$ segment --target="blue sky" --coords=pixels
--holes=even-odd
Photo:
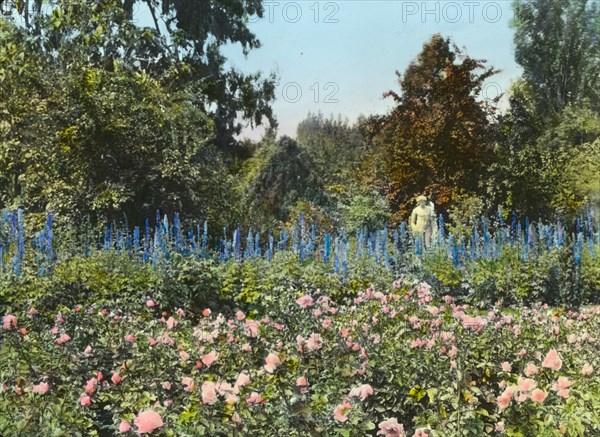
[[[229,45],[222,50],[231,65],[245,72],[275,72],[279,79],[273,108],[279,123],[279,134],[295,135],[296,126],[308,113],[321,111],[327,116],[340,114],[352,122],[361,114],[385,113],[391,106],[391,100],[382,98],[382,93],[390,89],[398,91],[395,70],[403,71],[435,32],[449,37],[470,56],[487,59],[489,64],[503,71],[490,79],[484,93],[489,97],[495,97],[498,92],[507,90],[510,82],[520,76],[521,70],[514,61],[513,42],[513,31],[509,26],[512,13],[510,1],[405,1],[399,0],[295,1],[265,1],[265,17],[250,23],[249,27],[261,41],[262,47],[252,51],[245,58],[239,45]],[[258,139],[264,131],[245,129],[243,136]]]

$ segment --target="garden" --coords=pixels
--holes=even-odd
[[[213,0],[0,0],[0,437],[118,436],[445,437],[600,437],[600,7],[593,0],[514,0],[510,2],[424,2]]]
[[[51,214],[42,229],[27,239],[21,210],[3,215],[1,296],[5,310],[1,332],[0,431],[3,435],[228,435],[454,436],[458,435],[587,436],[600,432],[599,336],[600,332],[600,263],[597,224],[582,219],[577,234],[566,232],[560,223],[523,226],[500,220],[471,231],[470,246],[445,233],[442,219],[435,245],[427,249],[404,232],[405,223],[394,231],[359,232],[351,238],[319,232],[302,217],[278,242],[249,235],[243,242],[237,228],[229,240],[209,238],[207,224],[186,233],[177,215],[171,225],[167,216],[156,218],[157,226],[129,233],[110,224],[93,246],[77,243],[72,235],[54,235]]]

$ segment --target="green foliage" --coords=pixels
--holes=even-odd
[[[334,185],[348,185],[351,181],[356,180],[356,172],[359,167],[362,149],[362,137],[358,128],[361,119],[354,125],[350,125],[347,120],[343,120],[339,116],[336,120],[332,117],[326,119],[322,113],[316,114],[309,113],[307,117],[298,124],[297,131],[297,139],[299,147],[306,151],[311,158],[315,167],[315,171],[319,174],[323,184],[326,187]]]
[[[502,203],[507,210],[514,210],[520,215],[535,217],[558,215],[570,221],[583,206],[590,206],[594,209],[600,208],[599,194],[600,178],[596,169],[597,158],[599,153],[600,119],[597,111],[588,104],[569,105],[553,118],[544,120],[536,113],[531,100],[533,91],[530,86],[520,82],[514,86],[511,102],[511,110],[501,121],[503,135],[499,144],[494,149],[493,163],[488,169],[488,207]]]
[[[514,18],[512,23],[515,30],[515,59],[523,68],[523,78],[531,84],[538,113],[544,116],[554,116],[569,104],[576,104],[586,99],[590,99],[597,110],[599,101],[597,72],[600,67],[600,49],[597,42],[600,34],[600,10],[595,2],[584,0],[553,0],[547,1],[535,0],[513,1]]]
[[[437,436],[494,434],[503,425],[508,435],[549,435],[562,427],[574,436],[594,435],[600,430],[597,419],[600,415],[597,340],[600,330],[597,307],[582,307],[573,312],[534,304],[530,307],[483,305],[484,299],[505,298],[505,302],[542,298],[535,282],[572,263],[568,249],[531,263],[523,263],[509,247],[498,262],[481,260],[460,271],[461,282],[499,280],[497,296],[467,296],[474,305],[451,305],[465,301],[444,295],[456,287],[456,272],[440,253],[432,253],[424,261],[423,275],[439,274],[439,289],[405,275],[389,286],[391,277],[366,258],[352,261],[346,276],[334,275],[329,267],[313,261],[301,264],[294,253],[278,252],[272,263],[257,259],[225,263],[189,258],[176,259],[160,277],[134,260],[113,252],[63,260],[52,275],[44,278],[30,274],[21,279],[4,279],[0,285],[3,313],[16,316],[16,327],[4,320],[0,332],[0,430],[3,435],[115,435],[122,420],[132,424],[139,413],[152,408],[164,421],[156,435],[291,435],[371,435],[382,421],[395,417],[410,435],[417,429],[429,430]],[[517,386],[529,364],[536,364],[537,373],[530,376],[548,396],[543,403],[533,401],[530,393],[518,402],[516,394],[504,410],[497,403],[506,386]],[[581,274],[583,286],[597,287],[600,277],[597,259],[584,252]],[[562,362],[559,371],[541,365],[546,354],[556,348]],[[567,399],[552,388],[560,376],[572,382]],[[561,280],[566,299],[577,299],[568,271]],[[333,410],[349,402],[346,421],[337,420]],[[275,354],[280,362],[268,371],[265,367],[267,355]],[[351,394],[366,384],[373,391],[361,397]],[[49,384],[47,393],[34,393],[34,387],[43,382]],[[205,385],[211,382],[217,385],[213,401]],[[250,378],[247,383],[235,384],[242,371]],[[261,396],[259,403],[247,402],[250,396]],[[92,400],[88,406],[81,404],[84,394]],[[211,364],[206,356],[214,351],[217,355]],[[591,373],[582,371],[585,363],[592,366]],[[308,385],[298,385],[302,376]],[[203,310],[207,304],[214,314]]]
[[[108,300],[113,300],[121,296],[126,296],[132,299],[157,290],[161,282],[161,273],[150,266],[133,260],[127,255],[121,255],[114,252],[99,252],[90,257],[77,256],[58,261],[51,276],[38,276],[33,273],[17,277],[11,276],[5,277],[0,285],[0,292],[1,300],[6,304],[11,305],[15,302],[24,301],[34,302],[41,307],[46,306],[53,308],[63,305],[69,306],[94,303],[101,304]]]
[[[483,212],[484,202],[482,198],[476,195],[465,194],[458,194],[454,197],[453,204],[449,211],[449,217],[451,224],[447,227],[449,232],[450,232],[457,236],[468,237],[474,225],[476,225]]]
[[[368,229],[382,229],[386,226],[391,215],[387,204],[382,196],[376,191],[369,192],[364,190],[352,190],[347,195],[347,200],[341,202],[342,217],[344,226],[348,233],[353,234],[359,229],[365,227]]]
[[[225,71],[225,59],[219,54],[219,47],[227,42],[240,43],[245,51],[260,45],[246,26],[246,17],[263,12],[261,1],[251,0],[221,5],[217,2],[162,2],[162,9],[154,2],[111,2],[51,2],[42,9],[39,1],[33,13],[27,5],[23,22],[7,17],[0,18],[0,77],[2,96],[0,103],[0,198],[4,205],[20,206],[34,213],[52,210],[71,223],[81,223],[86,216],[93,224],[126,217],[139,223],[159,207],[167,212],[186,210],[191,218],[211,219],[216,225],[232,221],[236,210],[222,206],[235,204],[232,180],[225,161],[245,120],[259,126],[264,115],[274,124],[269,104],[275,91],[272,79],[262,80],[260,74],[246,76],[232,69]],[[150,8],[154,18],[164,18],[171,41],[157,29],[135,24],[132,12],[135,3]],[[221,21],[214,27],[213,18]]]
[[[197,310],[209,307],[223,307],[229,302],[226,290],[228,278],[226,275],[227,271],[221,266],[219,262],[212,259],[199,259],[187,256],[177,256],[169,268],[161,277],[158,298],[167,305],[174,307],[184,307]]]
[[[299,201],[308,200],[318,203],[318,197],[322,190],[319,178],[309,156],[298,145],[296,141],[288,137],[284,136],[274,144],[271,139],[267,139],[255,156],[251,159],[246,168],[243,199],[248,212],[249,223],[268,223],[269,218],[284,222],[290,219],[290,208]]]

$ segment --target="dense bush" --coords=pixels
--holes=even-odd
[[[305,274],[315,265],[302,267],[283,256],[273,276],[262,275],[257,263],[229,264],[228,269],[240,269],[223,282],[221,293],[234,300],[226,314],[164,305],[164,290],[137,289],[134,293],[113,293],[111,287],[104,300],[95,301],[79,293],[68,307],[58,299],[39,305],[17,296],[5,313],[0,336],[0,433],[7,436],[50,435],[131,435],[145,431],[168,436],[219,435],[326,435],[359,436],[381,434],[393,437],[394,419],[411,435],[459,436],[504,435],[514,436],[555,435],[585,436],[600,433],[599,333],[600,307],[584,308],[574,313],[535,304],[532,309],[492,307],[487,313],[454,302],[450,295],[438,299],[428,285],[400,278],[385,292],[366,289],[344,304],[337,304],[325,293],[310,287]],[[261,284],[259,299],[249,299],[244,286]],[[196,277],[198,265],[184,269]],[[66,290],[53,289],[58,296]]]

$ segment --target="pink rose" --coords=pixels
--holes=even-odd
[[[278,355],[274,353],[268,353],[270,354],[265,358],[266,364],[264,367],[265,370],[270,373],[273,373],[276,368],[280,363],[281,365],[281,361]]]
[[[201,392],[202,402],[205,404],[211,404],[215,403],[217,399],[216,386],[214,382],[208,381],[202,384],[201,388]]]
[[[539,369],[532,363],[528,363],[524,372],[525,376],[529,377],[534,375],[538,373],[539,371]]]
[[[188,391],[189,392],[193,391],[193,390],[195,386],[194,381],[192,378],[188,377],[184,377],[182,380],[182,384],[185,386],[184,391]]]
[[[252,392],[246,399],[246,403],[250,405],[259,404],[264,403],[264,398],[263,398],[256,392]]]
[[[587,361],[582,368],[581,373],[582,375],[587,376],[591,375],[593,372],[593,367]]]
[[[249,375],[243,372],[240,372],[238,376],[236,381],[235,386],[236,387],[238,388],[246,385],[250,383],[250,379]]]
[[[33,386],[32,387],[31,391],[32,393],[45,394],[49,389],[49,384],[46,382],[42,382],[38,384]]]
[[[151,410],[140,412],[134,421],[135,424],[138,428],[137,432],[141,434],[145,433],[149,433],[163,426],[164,425],[162,419],[159,414]]]
[[[5,315],[3,318],[3,325],[4,329],[8,330],[12,328],[17,328],[17,319],[14,315],[10,314],[9,315]]]
[[[309,295],[305,295],[296,300],[296,301],[299,306],[304,309],[308,308],[314,305],[314,301],[312,297]]]
[[[405,437],[406,435],[403,425],[398,423],[396,418],[393,418],[385,420],[378,425],[379,429],[377,435],[381,435],[385,437]]]
[[[120,433],[126,433],[130,431],[131,429],[131,427],[129,423],[123,420],[122,420],[119,426],[118,431]]]
[[[346,400],[341,403],[335,407],[333,414],[334,419],[340,422],[346,422],[347,420],[352,407],[350,403]]]
[[[90,396],[83,394],[80,397],[80,404],[83,406],[88,406],[91,404],[92,400]]]
[[[218,355],[215,350],[214,350],[207,354],[202,357],[202,362],[208,367],[210,367],[218,357]]]
[[[64,333],[62,333],[59,337],[59,338],[54,341],[55,344],[60,345],[64,344],[70,341],[71,339],[71,338],[68,334]]]
[[[556,350],[557,349],[551,349],[547,354],[542,364],[543,367],[552,369],[558,371],[562,366],[562,361]]]
[[[534,402],[541,403],[545,400],[548,394],[542,390],[540,389],[534,389],[531,394],[531,398]]]
[[[350,397],[360,397],[361,401],[365,401],[368,396],[373,394],[373,387],[368,384],[364,384],[362,385],[354,388],[350,391],[349,396]]]

